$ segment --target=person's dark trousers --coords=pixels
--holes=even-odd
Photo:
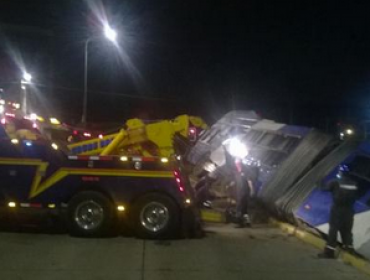
[[[249,194],[249,190],[248,183],[242,176],[236,176],[236,192],[237,196],[236,201],[236,215],[238,220],[240,224],[248,223],[249,224],[250,223],[248,215]]]
[[[354,212],[351,208],[346,208],[332,207],[329,224],[329,229],[327,246],[332,248],[336,248],[337,242],[337,236],[338,232],[340,233],[342,240],[344,248],[353,248],[353,237],[352,232]]]

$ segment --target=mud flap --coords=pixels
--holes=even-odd
[[[203,230],[201,217],[200,215],[200,211],[197,209],[193,207],[189,207],[189,208],[184,209],[182,219],[183,223],[182,224],[182,237],[187,238],[201,238],[205,235]]]

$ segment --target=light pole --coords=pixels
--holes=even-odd
[[[98,38],[99,37],[90,37],[85,40],[84,47],[84,85],[83,100],[83,104],[81,122],[82,124],[86,124],[87,116],[87,112],[88,92],[88,49],[90,42]],[[112,42],[116,42],[117,35],[116,31],[112,29],[109,25],[105,25],[104,30],[104,34],[106,38]]]
[[[21,82],[21,87],[23,91],[22,100],[22,111],[24,115],[27,115],[28,110],[27,89],[27,85],[31,83],[32,77],[32,76],[30,73],[26,72],[24,72],[23,75]]]

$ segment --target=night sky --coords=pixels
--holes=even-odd
[[[36,27],[49,30],[53,34],[45,39],[38,39],[18,45],[9,32],[3,30],[1,34],[8,44],[2,44],[2,48],[13,48],[24,57],[24,61],[32,61],[32,52],[47,47],[49,57],[53,67],[47,69],[37,61],[27,66],[40,84],[37,88],[40,104],[48,104],[49,110],[68,122],[78,122],[81,114],[83,79],[83,42],[89,36],[100,33],[101,27],[98,14],[104,14],[119,33],[120,51],[104,39],[94,41],[89,48],[89,120],[94,122],[123,120],[129,117],[138,117],[152,119],[172,117],[184,113],[197,114],[211,122],[231,109],[254,109],[264,117],[291,123],[317,126],[321,127],[339,121],[351,122],[370,118],[370,4],[366,1],[178,1],[173,0],[91,1],[64,0],[54,1],[29,1],[1,0],[0,5],[0,23],[7,26]],[[9,62],[9,52],[3,49],[0,53],[0,79],[7,90],[7,83],[16,80],[20,72]]]

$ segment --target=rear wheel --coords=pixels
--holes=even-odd
[[[134,203],[131,214],[132,221],[134,229],[138,237],[145,238],[156,239],[173,237],[179,229],[180,219],[180,212],[178,207],[172,199],[164,195],[158,194],[149,194],[140,198]]]
[[[111,201],[104,195],[98,192],[87,191],[79,194],[72,198],[68,206],[68,222],[70,233],[73,235],[87,237],[106,235],[112,227],[114,219],[114,210]]]

